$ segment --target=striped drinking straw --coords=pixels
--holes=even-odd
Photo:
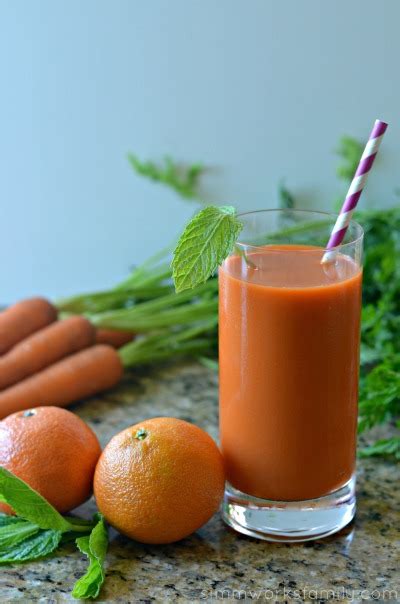
[[[344,202],[330,236],[327,246],[328,250],[334,248],[342,243],[351,219],[352,214],[358,202],[366,182],[369,173],[371,169],[381,142],[384,134],[387,128],[387,123],[379,120],[376,120],[368,141],[365,148],[347,194]],[[331,261],[334,257],[334,252],[326,252],[323,257],[322,262]]]

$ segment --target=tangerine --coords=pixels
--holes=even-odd
[[[94,470],[101,451],[100,445],[94,432],[85,422],[72,412],[58,407],[46,406],[19,412],[10,415],[0,422],[0,464],[20,478],[44,497],[61,513],[66,513],[86,501],[91,496]],[[7,513],[13,512],[7,504],[0,504],[0,511]]]
[[[141,422],[126,429],[114,436],[105,448],[97,464],[94,480],[94,492],[98,508],[113,527],[130,538],[146,543],[160,544],[175,542],[189,535],[206,523],[218,509],[223,495],[225,478],[222,456],[216,444],[208,434],[198,427],[185,421],[173,418],[162,417]]]

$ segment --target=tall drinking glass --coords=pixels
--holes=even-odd
[[[228,524],[242,533],[272,541],[302,541],[332,534],[350,522],[355,512],[355,467],[361,303],[363,230],[356,222],[351,223],[342,245],[338,246],[328,262],[321,262],[336,215],[296,210],[266,210],[240,215],[244,226],[239,243],[219,271],[220,298],[220,434],[227,475],[223,517]]]

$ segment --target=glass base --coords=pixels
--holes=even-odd
[[[356,509],[355,482],[355,474],[343,487],[321,498],[302,501],[283,502],[263,499],[250,496],[235,489],[228,483],[226,485],[222,513],[224,521],[235,530],[246,535],[269,541],[280,542],[299,542],[322,538],[332,534],[342,529],[353,519]]]

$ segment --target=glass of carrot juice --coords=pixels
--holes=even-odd
[[[243,214],[239,217],[244,228],[232,254],[223,263],[219,272],[219,295],[220,435],[227,476],[223,513],[224,520],[233,528],[245,534],[272,541],[300,541],[324,537],[338,531],[352,520],[355,513],[355,472],[362,268],[363,229],[355,222],[351,222],[342,244],[326,255],[325,246],[335,221],[335,214],[295,210],[267,210]]]

